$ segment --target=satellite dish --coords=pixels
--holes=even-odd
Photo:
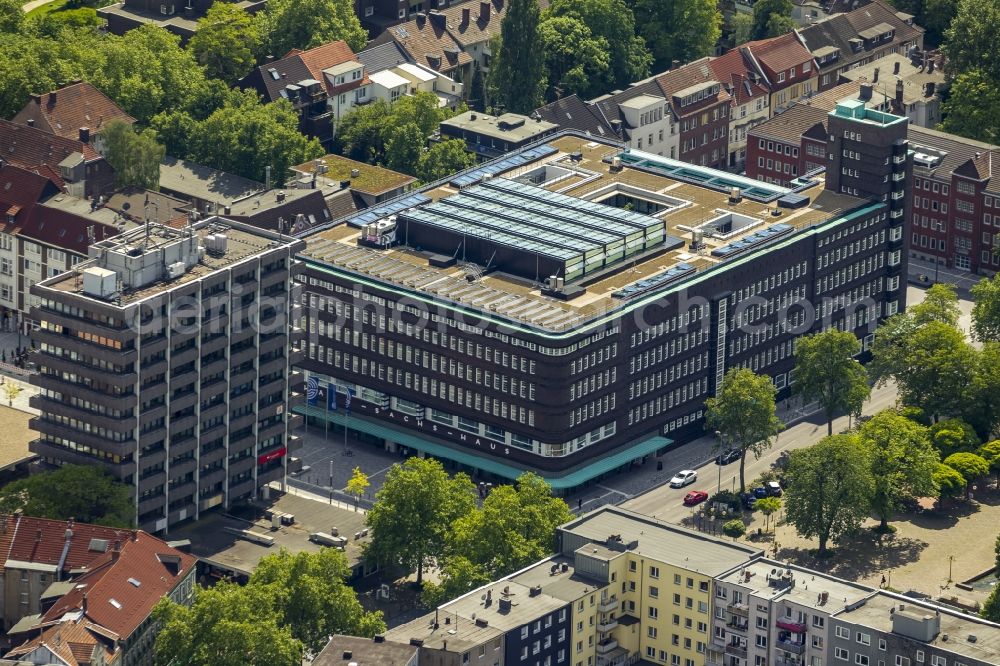
[[[131,204],[128,202],[124,202],[122,205],[122,210],[127,211],[131,208]]]

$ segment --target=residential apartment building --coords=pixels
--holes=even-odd
[[[942,268],[991,276],[1000,268],[1000,257],[996,253],[1000,208],[1000,188],[992,174],[993,165],[1000,164],[1000,148],[990,145],[911,124],[907,128],[909,146],[913,156],[912,180],[909,186],[909,203],[905,210],[909,235],[907,239],[909,256],[929,272]],[[830,113],[824,118],[817,108],[801,105],[754,128],[750,135],[750,158],[747,168],[747,176],[766,182],[785,182],[788,176],[805,173],[822,165],[831,170],[836,155],[830,157],[826,139],[835,133],[829,127]],[[858,102],[871,95],[871,87],[861,86],[861,93],[840,100]],[[872,95],[870,104],[881,106],[883,101]],[[810,101],[822,103],[823,94]],[[841,163],[840,169],[853,168]]]
[[[608,505],[559,527],[556,555],[474,591],[386,634],[388,656],[407,643],[416,648],[418,663],[444,664],[561,666],[620,666],[631,663],[694,666],[819,666],[834,664],[861,666],[983,666],[1000,663],[1000,625],[945,608],[763,557],[761,550],[697,532]],[[364,651],[378,661],[377,644]],[[567,624],[559,624],[567,610]]]
[[[299,116],[300,131],[325,143],[332,141],[339,120],[357,106],[372,101],[369,95],[371,82],[363,64],[358,61],[348,45],[342,39],[305,51],[294,49],[282,58],[268,62],[256,68],[237,83],[240,88],[256,90],[266,101],[287,100]]]
[[[815,59],[818,69],[818,90],[825,90],[838,84],[843,73],[893,54],[909,56],[912,50],[923,49],[923,29],[913,24],[913,17],[899,12],[882,0],[874,0],[869,3],[845,13],[837,14],[797,31],[798,37]]]
[[[897,54],[893,54],[863,66],[851,69],[841,74],[841,81],[854,84],[852,92],[858,90],[860,85],[870,86],[872,90],[871,104],[880,110],[907,117],[912,125],[934,129],[941,121],[942,94],[949,88],[943,67],[939,63],[940,58],[914,57],[910,58]],[[837,86],[823,94],[824,99],[809,100],[814,104],[821,104],[831,107],[835,104],[838,94],[842,97],[847,96],[842,90],[851,86]]]
[[[624,91],[592,100],[590,104],[593,111],[600,119],[599,136],[618,137],[626,146],[676,160],[680,145],[680,127],[676,120],[670,103],[655,80],[648,80]],[[560,100],[538,110],[535,114],[544,119],[548,114],[547,109],[565,106],[565,100]],[[581,111],[575,127],[579,129],[579,123],[590,124],[589,114]],[[607,134],[603,132],[605,126],[608,130]],[[564,110],[564,115],[569,114],[568,110]],[[590,131],[586,127],[581,131]]]
[[[38,664],[108,663],[124,666],[144,666],[153,664],[153,649],[158,627],[152,616],[153,609],[161,599],[167,598],[181,605],[189,605],[193,599],[196,580],[195,558],[142,531],[118,530],[111,536],[89,537],[81,525],[70,522],[58,524],[58,531],[65,529],[65,544],[59,537],[57,553],[74,549],[74,541],[81,542],[76,550],[86,549],[85,565],[63,577],[58,565],[49,569],[43,565],[43,570],[55,570],[53,583],[48,587],[41,614],[24,617],[8,634],[20,644],[6,654],[7,658],[20,658]],[[105,658],[88,662],[80,657],[96,651]],[[62,659],[67,638],[74,661]],[[32,541],[36,536],[29,531],[24,537],[15,535],[14,541]],[[21,517],[28,527],[36,519]],[[71,637],[80,637],[78,647]]]
[[[752,42],[709,61],[710,65],[717,78],[722,82],[730,96],[728,150],[727,169],[736,172],[742,172],[746,161],[747,133],[751,128],[771,117],[770,100],[769,91],[752,55],[751,48],[754,43]]]
[[[90,246],[90,260],[76,265],[72,271],[38,282],[30,291],[41,300],[30,312],[39,325],[32,333],[38,372],[31,380],[40,393],[30,400],[40,414],[29,422],[38,435],[29,448],[49,463],[101,464],[134,490],[137,526],[156,533],[215,506],[227,507],[256,496],[267,483],[284,480],[288,447],[293,445],[288,408],[290,367],[297,359],[294,336],[287,325],[292,316],[291,280],[297,266],[292,256],[305,246],[301,241],[214,216],[180,229],[151,223]]]
[[[302,368],[323,385],[354,397],[351,415],[317,405],[298,408],[311,419],[368,433],[392,450],[426,453],[499,478],[513,479],[525,468],[539,472],[557,491],[575,487],[703,432],[704,399],[715,392],[727,368],[748,367],[771,376],[780,392],[788,391],[794,336],[832,325],[851,331],[869,345],[876,322],[904,307],[903,220],[908,199],[897,196],[908,172],[905,120],[854,105],[837,109],[838,123],[863,136],[864,147],[844,143],[844,149],[869,154],[877,174],[860,165],[800,179],[789,189],[568,133],[453,177],[450,181],[381,205],[307,237],[303,328],[312,336]],[[769,305],[747,311],[746,299],[759,294]],[[750,320],[766,332],[748,335],[741,327]]]
[[[214,0],[188,0],[165,2],[157,0],[123,0],[124,1],[98,8],[98,16],[105,21],[109,32],[120,35],[146,24],[156,25],[180,37],[184,44],[190,39],[198,29],[198,19],[204,16]],[[233,4],[249,14],[255,14],[266,7],[266,0],[236,0]]]
[[[817,90],[817,71],[812,54],[804,48],[796,32],[791,32],[782,36],[763,41],[750,50],[751,56],[758,66],[770,91],[770,107],[773,114],[779,114],[801,99],[808,97]]]
[[[43,94],[32,94],[28,102],[11,120],[15,123],[40,129],[67,139],[95,143],[104,127],[111,121],[120,121],[132,125],[136,120],[121,109],[109,98],[89,83],[76,81],[59,89]],[[97,141],[99,151],[102,146]]]

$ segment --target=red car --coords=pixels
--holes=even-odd
[[[695,490],[686,494],[683,501],[684,505],[689,506],[694,506],[708,499],[708,495],[705,491]]]

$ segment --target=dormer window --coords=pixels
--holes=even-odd
[[[778,74],[778,82],[780,83],[785,81],[785,76],[784,72],[782,72]]]

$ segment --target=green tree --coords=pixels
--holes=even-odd
[[[544,59],[539,55],[543,53],[539,30],[540,11],[536,0],[510,0],[509,8],[501,26],[501,38],[499,52],[493,51],[491,65],[488,76],[491,88],[495,90],[495,97],[490,103],[502,105],[506,111],[528,114],[541,104],[544,85]]]
[[[635,18],[638,32],[645,40],[653,56],[653,71],[663,71],[671,68],[674,60],[683,63],[714,54],[715,47],[721,35],[722,17],[715,0],[630,0]]]
[[[291,167],[322,156],[325,152],[317,139],[306,137],[299,132],[297,115],[286,100],[262,105],[253,90],[234,95],[234,100],[213,112],[203,121],[194,123],[188,141],[187,157],[202,164],[259,181],[264,181],[266,169],[269,165],[279,185]]]
[[[542,21],[539,30],[548,78],[546,98],[552,101],[575,93],[585,98],[592,97],[608,87],[610,75],[609,43],[602,37],[594,37],[587,25],[580,20],[570,16],[555,16]]]
[[[760,512],[765,518],[765,530],[767,530],[769,521],[771,516],[779,511],[782,505],[781,499],[777,497],[767,497],[759,499],[755,504],[754,509]]]
[[[947,283],[936,283],[926,291],[923,301],[913,306],[910,311],[914,322],[918,326],[932,322],[939,322],[957,327],[961,313],[958,302],[958,296],[955,286]]]
[[[421,595],[421,601],[426,607],[434,608],[486,584],[492,580],[482,565],[474,564],[464,557],[459,556],[445,558],[441,571],[441,583],[426,582]]]
[[[572,514],[564,500],[552,496],[551,487],[539,476],[527,471],[518,478],[516,486],[503,485],[493,489],[483,502],[481,507],[457,518],[451,527],[447,540],[447,553],[453,557],[463,557],[482,568],[492,580],[522,568],[554,551],[556,547],[556,527],[572,520]]]
[[[646,78],[649,74],[652,58],[642,38],[637,36],[634,15],[624,0],[553,0],[546,16],[575,18],[582,22],[597,41],[603,40],[606,45],[605,52],[609,60],[610,87],[615,88],[625,88],[632,82]],[[605,92],[607,88],[597,93]]]
[[[933,474],[940,460],[938,454],[930,444],[928,429],[891,410],[885,410],[875,415],[858,429],[858,437],[868,452],[874,484],[872,507],[880,520],[879,530],[886,531],[893,512],[903,500],[932,495],[935,490]]]
[[[984,278],[971,287],[970,291],[974,303],[972,311],[972,331],[978,340],[985,342],[989,341],[1000,342],[1000,272],[991,278]]]
[[[733,17],[731,21],[732,33],[732,38],[735,46],[739,46],[751,40],[753,35],[754,20],[753,15],[745,12],[737,12]]]
[[[193,604],[189,607],[177,604],[164,597],[153,610],[153,617],[162,627],[156,637],[154,650],[156,666],[183,664],[189,666],[300,666],[303,656],[303,644],[293,637],[290,627],[281,625],[277,616],[272,613],[272,602],[270,592],[258,586],[242,586],[227,582],[222,582],[211,588],[196,588]]]
[[[817,401],[824,412],[829,435],[833,435],[833,421],[836,414],[841,411],[858,416],[870,393],[870,387],[866,370],[854,357],[861,352],[861,346],[854,334],[831,328],[825,331],[799,338],[795,350],[795,391],[800,394],[805,402]]]
[[[777,36],[770,33],[769,27],[773,17],[776,16],[790,19],[792,11],[792,5],[791,0],[758,0],[753,7],[753,17],[754,23],[752,37],[754,39],[762,39]]]
[[[220,79],[231,85],[249,73],[255,64],[255,53],[261,50],[261,39],[258,29],[258,23],[242,8],[231,2],[215,2],[210,7],[206,15],[199,19],[197,32],[191,37],[188,46],[199,63],[204,66],[207,76]]]
[[[350,575],[350,568],[343,553],[334,548],[324,548],[315,553],[303,552],[293,554],[284,549],[260,560],[247,585],[265,590],[270,596],[272,609],[280,624],[291,628],[292,635],[314,653],[322,649],[334,633],[370,637],[385,630],[381,611],[369,612],[363,609],[353,589],[346,582]]]
[[[991,81],[1000,81],[1000,52],[995,47],[995,38],[1000,32],[1000,4],[995,0],[958,0],[955,15],[945,33],[944,51],[947,57],[947,65],[950,71],[959,74],[977,69],[981,70],[984,76]]]
[[[975,431],[969,423],[957,418],[943,420],[931,426],[929,430],[930,441],[943,459],[955,453],[976,451],[980,445],[980,441]]]
[[[989,621],[996,622],[1000,622],[1000,585],[996,585],[991,592],[985,601],[980,612],[981,617]]]
[[[730,537],[735,541],[746,534],[746,526],[742,519],[733,519],[723,524],[722,529],[723,534]]]
[[[706,400],[706,428],[718,431],[724,446],[740,450],[740,492],[745,492],[745,465],[747,452],[753,452],[757,459],[769,448],[783,427],[783,423],[776,416],[775,397],[776,391],[769,377],[755,374],[745,367],[728,371],[716,396]]]
[[[112,120],[102,130],[101,135],[104,145],[105,158],[114,171],[116,185],[120,187],[133,187],[154,190],[159,188],[160,166],[165,154],[165,148],[158,143],[156,133],[149,129],[137,132],[129,124],[119,120]]]
[[[75,519],[81,522],[124,528],[133,526],[135,512],[132,502],[132,489],[116,479],[99,466],[65,465],[54,471],[38,473],[13,481],[0,489],[0,513],[11,513],[19,509],[28,515],[59,520]]]
[[[5,33],[19,33],[23,29],[25,21],[25,13],[22,9],[23,3],[19,0],[0,0],[0,32]]]
[[[1000,440],[994,440],[984,444],[977,452],[989,465],[990,470],[1000,481]]]
[[[4,392],[8,400],[9,406],[12,407],[13,400],[19,396],[23,390],[20,385],[12,381],[3,384]]]
[[[394,465],[387,474],[382,488],[377,492],[374,507],[367,513],[367,523],[374,533],[366,554],[379,563],[401,565],[409,571],[417,570],[417,585],[422,583],[423,569],[430,559],[444,556],[446,539],[453,523],[457,519],[472,512],[475,504],[473,484],[465,474],[457,474],[454,478],[450,478],[439,461],[432,459],[411,458],[402,464]]]
[[[859,528],[869,512],[874,491],[874,481],[868,451],[856,435],[834,435],[825,438],[812,447],[791,451],[786,477],[788,484],[785,502],[787,520],[796,527],[797,533],[806,538],[819,537],[819,553],[821,557],[829,555],[828,543]]]
[[[958,4],[957,0],[924,0],[924,6],[919,25],[925,29],[925,44],[932,46],[939,45],[954,17]]]
[[[880,383],[891,377],[896,380],[904,404],[921,408],[936,421],[943,415],[960,414],[969,403],[976,372],[975,351],[956,327],[940,321],[931,321],[917,326],[912,316],[904,315],[897,320],[898,315],[891,318],[886,325],[877,331],[872,351],[874,359],[868,368]]]
[[[960,415],[970,423],[981,440],[989,440],[1000,428],[1000,342],[988,341],[975,353],[976,361],[974,383],[970,388],[971,398]]]
[[[769,19],[767,25],[766,38],[778,37],[787,34],[796,28],[796,24],[791,17],[777,14],[772,14]]]
[[[933,477],[934,482],[937,489],[939,498],[955,497],[961,495],[966,487],[966,480],[960,473],[953,468],[941,463],[936,468]]]
[[[346,492],[355,498],[355,507],[357,507],[360,497],[362,497],[370,486],[369,476],[363,472],[360,467],[354,467],[351,478],[347,481]]]
[[[953,469],[961,475],[965,480],[965,489],[967,495],[970,490],[973,483],[977,480],[986,476],[989,472],[989,463],[980,456],[974,453],[964,452],[951,454],[942,461],[944,465]]]
[[[362,50],[367,42],[367,32],[362,28],[351,0],[274,0],[267,3],[267,9],[259,14],[259,31],[263,38],[263,46],[269,50],[269,54],[282,57],[294,48],[305,50],[339,40],[344,40],[355,53]]]
[[[475,162],[475,155],[466,150],[465,142],[459,139],[449,139],[432,144],[421,156],[417,165],[417,177],[425,183],[434,181],[473,166]]]
[[[468,105],[474,110],[481,112],[486,112],[485,100],[486,90],[485,77],[478,62],[473,62],[473,72],[468,92]]]
[[[370,163],[380,158],[384,151],[384,130],[389,126],[390,106],[381,100],[376,101],[356,108],[341,118],[335,139],[340,151],[352,159]]]
[[[412,175],[416,174],[418,162],[423,152],[426,141],[426,135],[422,133],[419,127],[413,123],[404,123],[406,124],[391,126],[388,130],[388,136],[385,149],[385,166],[394,170]]]

